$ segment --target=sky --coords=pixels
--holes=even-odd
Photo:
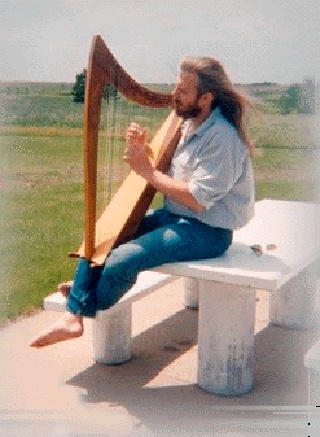
[[[86,67],[93,35],[99,34],[120,63],[138,82],[171,83],[175,81],[177,65],[184,55],[216,57],[224,65],[234,83],[262,82],[293,83],[300,82],[307,77],[318,77],[320,71],[319,36],[320,0],[122,0],[87,1],[83,0],[0,0],[0,81],[74,82],[76,75]]]

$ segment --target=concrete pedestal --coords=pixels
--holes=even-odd
[[[314,263],[290,280],[278,290],[272,293],[270,301],[270,322],[274,325],[294,329],[307,329],[314,323],[315,301],[315,295],[317,284],[317,265]]]
[[[255,291],[249,288],[203,280],[199,281],[200,286],[199,317],[198,376],[198,383],[200,387],[211,393],[223,395],[239,395],[244,394],[252,388],[253,380],[254,336],[255,312]]]
[[[195,278],[193,278],[185,277],[184,279],[183,277],[184,297],[184,305],[186,308],[193,309],[198,309],[199,305],[199,280]]]
[[[118,311],[99,311],[93,321],[93,355],[96,362],[104,364],[113,365],[122,363],[130,360],[131,358],[132,315],[132,305],[130,302],[122,304]]]

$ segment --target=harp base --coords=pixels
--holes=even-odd
[[[71,258],[80,258],[80,254],[79,253],[71,252],[69,254],[68,252],[68,257]]]

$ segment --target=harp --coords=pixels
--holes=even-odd
[[[134,234],[151,203],[156,190],[142,178],[132,171],[126,177],[100,216],[97,221],[97,171],[98,139],[102,99],[107,85],[120,92],[123,97],[141,105],[151,108],[163,108],[171,106],[172,99],[171,94],[153,91],[141,85],[130,76],[120,65],[109,50],[100,36],[94,36],[90,52],[86,77],[84,112],[83,141],[84,203],[84,241],[77,252],[68,254],[72,257],[83,257],[98,265],[103,264],[107,256],[112,248],[130,239]],[[180,137],[180,121],[172,110],[149,145],[149,156],[155,167],[164,172],[168,167]]]

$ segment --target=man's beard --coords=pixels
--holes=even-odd
[[[184,108],[178,108],[178,105],[176,105],[180,102],[175,102],[175,111],[177,116],[182,118],[185,119],[195,118],[200,114],[201,110],[198,105],[198,101],[197,101],[193,103]]]

